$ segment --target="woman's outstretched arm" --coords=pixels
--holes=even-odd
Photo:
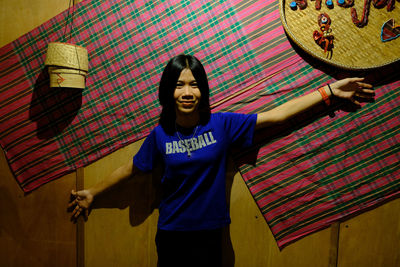
[[[117,169],[107,178],[101,181],[90,188],[79,191],[72,190],[71,194],[74,196],[74,200],[71,201],[68,206],[69,208],[73,208],[72,213],[72,217],[77,218],[82,212],[86,220],[89,214],[89,209],[96,195],[108,190],[117,184],[135,175],[139,170],[133,166],[133,161],[130,162],[122,166]]]
[[[375,95],[371,84],[365,83],[363,82],[364,78],[345,78],[347,79],[340,80],[330,84],[330,89],[327,85],[309,94],[291,100],[271,110],[258,114],[256,125],[256,129],[260,129],[266,127],[285,122],[289,118],[302,112],[323,101],[330,101],[332,94],[337,97],[350,100],[355,104],[359,106],[360,104],[357,98],[362,98],[366,100],[373,100]]]

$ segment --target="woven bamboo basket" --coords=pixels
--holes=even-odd
[[[54,43],[49,43],[45,63],[48,68],[50,76],[50,87],[71,87],[85,89],[85,79],[87,75],[88,67],[88,56],[87,49],[77,45],[65,43],[53,42]]]
[[[325,5],[325,1],[322,1],[321,10],[316,10],[315,5],[315,1],[308,1],[308,6],[304,9],[291,10],[290,6],[291,0],[280,0],[280,16],[285,30],[290,38],[300,47],[312,56],[325,62],[345,69],[358,70],[370,69],[384,66],[400,60],[400,38],[385,42],[381,42],[381,29],[384,23],[393,17],[398,25],[400,24],[400,6],[398,1],[396,8],[390,12],[386,11],[386,7],[382,9],[377,9],[371,4],[368,21],[368,24],[362,28],[359,28],[353,24],[350,12],[350,8],[344,8],[337,5],[336,1],[334,1],[334,8],[330,9]],[[325,12],[330,16],[332,33],[334,37],[334,45],[331,58],[329,58],[322,48],[316,44],[313,38],[313,31],[319,30],[318,21],[318,15]],[[359,0],[354,2],[354,7],[357,11],[358,17],[362,16],[364,1]]]
[[[84,89],[85,87],[85,81],[87,74],[87,72],[81,70],[73,69],[68,69],[56,67],[49,67],[48,72],[49,70],[50,78],[50,87],[58,87],[79,88]]]

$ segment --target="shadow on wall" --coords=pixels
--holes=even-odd
[[[131,179],[96,197],[96,200],[93,204],[92,209],[111,208],[115,208],[122,209],[129,208],[129,219],[132,227],[142,224],[158,207],[161,199],[161,167],[159,167],[151,174],[142,174],[134,177],[136,179]],[[226,227],[223,231],[222,250],[223,248],[223,266],[233,267],[235,262],[235,257],[231,240],[229,227]],[[228,165],[227,180],[227,192],[228,206],[229,202],[233,180],[236,171],[232,163]]]
[[[44,67],[38,77],[35,84],[30,107],[29,114],[30,120],[36,122],[37,126],[37,137],[40,139],[50,139],[62,133],[64,129],[68,127],[76,116],[80,109],[82,104],[82,89],[72,88],[50,87],[48,69]]]
[[[96,200],[93,204],[92,209],[113,208],[124,209],[129,207],[129,218],[131,226],[136,226],[142,224],[152,213],[158,206],[160,202],[160,186],[158,177],[156,175],[148,174],[142,174],[135,176],[135,179],[130,179],[123,183],[119,184],[110,190],[100,194],[99,196],[96,196]]]
[[[342,69],[324,62],[312,56],[306,52],[295,43],[291,39],[285,32],[285,34],[295,52],[299,55],[309,64],[314,68],[318,69],[327,74],[333,77],[337,80],[342,79],[348,77],[365,77],[365,82],[373,84],[375,86],[385,85],[400,79],[400,75],[397,73],[400,68],[400,61],[399,61],[377,68],[365,70],[352,70]]]

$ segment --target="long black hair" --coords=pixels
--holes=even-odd
[[[174,93],[178,79],[183,69],[187,68],[191,70],[193,75],[196,80],[199,89],[201,93],[201,96],[199,104],[200,124],[206,124],[209,120],[211,114],[209,100],[209,88],[207,76],[204,68],[200,61],[195,56],[190,55],[181,54],[170,59],[163,71],[159,86],[159,101],[162,107],[160,118],[160,124],[163,128],[165,132],[172,135],[175,130],[175,125],[176,117]]]

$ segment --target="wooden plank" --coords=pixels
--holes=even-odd
[[[324,267],[328,266],[331,240],[331,229],[328,228],[308,236],[280,250],[277,246],[276,242],[269,228],[248,189],[239,173],[236,173],[234,177],[230,197],[230,207],[232,222],[230,229],[230,236],[233,247],[234,263],[236,267],[259,266],[288,267]],[[234,266],[230,264],[225,266]]]
[[[330,228],[331,230],[331,241],[329,255],[329,267],[337,267],[338,250],[339,240],[339,235],[340,223],[338,222],[333,223]]]
[[[70,221],[70,214],[66,211],[71,189],[75,188],[76,174],[72,173],[45,185],[29,194],[25,195],[19,187],[10,170],[2,150],[0,154],[0,266],[76,266],[76,227]],[[44,0],[15,0],[11,1],[0,1],[0,48],[38,26],[68,8],[69,1],[61,0],[48,1]]]
[[[37,0],[33,1],[27,0],[15,0],[11,1],[0,1],[0,24],[0,47],[3,46],[35,28],[68,8],[70,2],[66,0],[54,0],[50,1],[46,0]]]
[[[385,204],[379,207],[359,215],[356,217],[341,223],[340,232],[339,248],[338,267],[352,267],[354,266],[367,267],[371,266],[376,267],[400,267],[400,199],[396,199]]]
[[[51,266],[70,267],[76,264],[76,226],[70,222],[70,215],[67,211],[67,206],[71,189],[75,187],[75,174],[73,173],[53,181],[26,195],[22,191],[15,180],[9,168],[2,149],[0,155],[0,266],[30,266],[34,267]]]
[[[85,267],[98,266],[156,266],[157,262],[156,250],[154,239],[158,212],[154,210],[153,200],[156,190],[152,188],[151,176],[145,176],[141,177],[136,177],[126,183],[116,187],[97,198],[96,202],[87,222],[85,224]],[[84,168],[85,176],[85,187],[87,188],[99,181],[105,178],[120,166],[131,160],[133,156],[140,147],[142,140],[115,152],[92,164]]]
[[[84,236],[85,223],[84,219],[81,215],[77,220],[76,224],[77,230],[77,238],[76,236],[77,242],[76,250],[77,252],[77,262],[76,266],[79,267],[83,267],[86,265],[84,264],[85,258],[85,234]],[[76,191],[84,189],[84,168],[78,168],[76,172]]]

